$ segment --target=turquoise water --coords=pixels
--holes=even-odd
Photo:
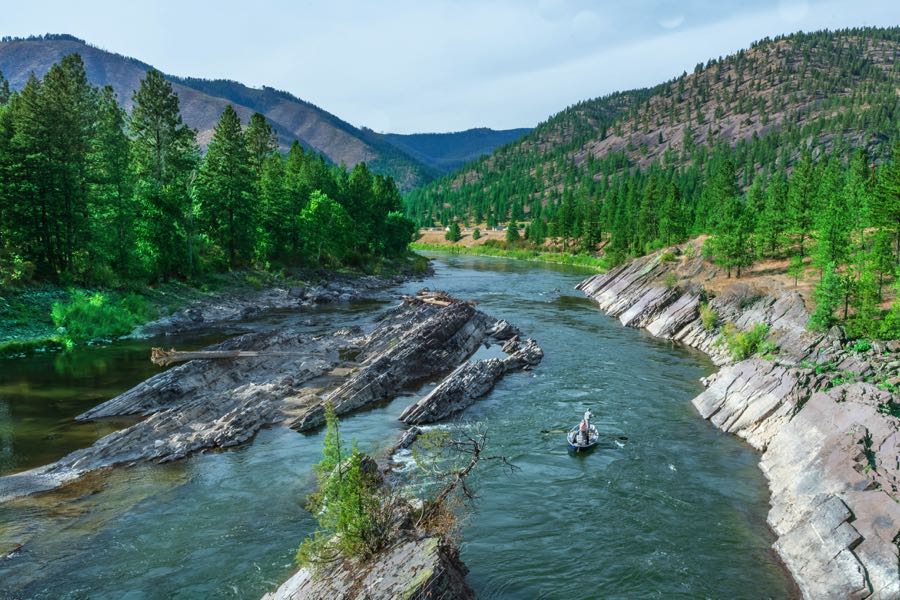
[[[479,501],[462,526],[462,557],[470,569],[469,581],[481,598],[785,598],[795,590],[769,548],[774,536],[766,529],[767,489],[753,450],[699,418],[689,400],[702,389],[697,380],[714,369],[702,355],[619,326],[571,288],[586,275],[578,270],[480,257],[440,257],[432,279],[403,286],[395,292],[409,292],[425,285],[479,301],[480,309],[511,321],[542,344],[546,359],[535,371],[510,375],[486,398],[468,410],[457,423],[480,421],[489,429],[492,451],[508,456],[518,469],[511,473],[487,463],[476,478]],[[201,455],[175,464],[124,469],[89,479],[73,487],[0,506],[0,549],[22,542],[23,551],[0,563],[0,597],[71,598],[257,598],[291,574],[294,549],[315,524],[301,506],[312,484],[310,467],[319,457],[321,434],[303,435],[277,428],[262,432],[250,445],[233,451]],[[402,429],[396,418],[413,397],[401,397],[382,407],[343,419],[344,431],[371,453],[390,445]],[[621,447],[611,442],[584,457],[567,454],[563,435],[540,433],[573,425],[588,405],[602,433],[629,438]],[[316,328],[371,322],[373,306],[318,313]],[[114,366],[95,376],[95,386],[107,395],[146,376],[136,371],[126,377]],[[27,371],[27,361],[12,368],[12,361],[0,363],[0,378]],[[308,316],[282,315],[257,326],[267,326]],[[22,403],[1,387],[0,405]],[[58,415],[54,427],[64,434],[71,422]],[[37,378],[52,388],[53,375]]]

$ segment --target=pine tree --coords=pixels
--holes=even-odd
[[[815,212],[815,233],[816,245],[815,252],[816,262],[822,269],[829,263],[837,265],[845,262],[849,255],[850,233],[853,224],[846,199],[844,183],[840,165],[833,159],[825,168],[819,188],[819,206]]]
[[[298,212],[294,213],[290,202],[286,171],[285,160],[281,155],[275,154],[265,159],[259,183],[260,212],[259,225],[255,255],[266,261],[279,260],[284,262],[300,257],[294,253],[293,238]]]
[[[257,112],[252,115],[244,132],[247,156],[250,168],[257,182],[261,179],[263,168],[268,158],[274,154],[277,149],[277,140],[273,128],[264,115]]]
[[[176,274],[191,274],[194,268],[193,235],[193,210],[190,189],[198,159],[196,133],[182,122],[178,97],[160,72],[150,69],[133,96],[133,107],[129,127],[132,138],[132,168],[137,178],[136,196],[140,204],[141,216],[138,223],[138,251],[149,272],[165,280]]]
[[[796,236],[799,246],[799,253],[802,259],[805,255],[805,243],[811,233],[813,222],[813,208],[816,188],[815,171],[810,152],[805,151],[789,182],[788,203],[787,207],[789,231]]]
[[[763,208],[757,219],[755,233],[757,240],[757,250],[762,256],[773,257],[777,255],[783,243],[783,236],[786,228],[785,209],[787,202],[787,181],[783,174],[779,173],[771,178],[765,194],[765,199]]]
[[[514,244],[519,241],[520,237],[518,229],[518,225],[515,220],[510,220],[506,229],[506,242],[509,244]]]
[[[133,200],[133,179],[130,167],[130,142],[125,131],[128,116],[120,106],[113,90],[109,85],[100,91],[97,108],[97,119],[93,129],[88,160],[91,183],[91,195],[89,209],[92,232],[91,237],[95,242],[94,252],[98,259],[109,262],[114,273],[135,275],[134,254],[136,243],[134,227],[137,214]]]
[[[454,220],[450,225],[445,235],[445,239],[453,243],[458,242],[461,238],[461,233],[459,224]]]
[[[4,76],[2,72],[0,72],[0,106],[7,104],[10,98],[11,94],[9,83],[7,79]]]
[[[900,141],[894,147],[891,162],[879,168],[877,187],[872,199],[872,218],[875,225],[889,232],[894,239],[895,255],[895,262],[900,264]]]
[[[226,251],[230,269],[250,260],[255,241],[254,237],[257,214],[253,201],[254,179],[239,117],[232,106],[228,105],[223,112],[210,142],[196,181],[196,186],[204,230],[212,240]]]
[[[818,331],[824,331],[831,327],[836,321],[834,313],[841,304],[843,294],[840,276],[836,273],[834,264],[827,264],[823,274],[813,293],[815,308],[809,320],[808,326],[812,329]]]
[[[55,249],[49,263],[59,272],[73,273],[87,270],[88,266],[81,261],[74,263],[76,251],[88,244],[87,209],[87,158],[96,102],[95,90],[88,83],[83,62],[78,54],[67,55],[49,69],[42,82],[40,103],[44,138],[38,141],[46,156],[45,169],[49,185],[44,191],[49,209]]]
[[[737,277],[740,278],[743,267],[748,266],[752,263],[751,234],[751,218],[742,199],[738,196],[734,196],[724,201],[720,208],[718,219],[711,242],[716,261],[726,268],[727,276],[731,277],[733,267],[737,269]]]

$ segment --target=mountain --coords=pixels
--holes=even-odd
[[[496,222],[544,212],[548,218],[567,192],[598,200],[611,177],[654,169],[684,169],[692,164],[702,172],[714,150],[726,151],[737,167],[741,186],[746,188],[756,172],[794,164],[807,146],[818,155],[864,147],[875,163],[883,162],[893,141],[900,137],[900,70],[900,27],[800,33],[756,42],[750,49],[696,65],[692,72],[650,88],[618,93],[573,105],[547,120],[517,142],[512,143],[450,175],[407,195],[408,212],[420,223],[492,216]]]
[[[365,128],[357,128],[322,109],[285,92],[266,87],[254,89],[234,81],[168,77],[180,99],[184,121],[197,130],[200,143],[206,145],[225,106],[232,104],[245,123],[256,110],[264,115],[272,122],[282,146],[287,147],[296,138],[306,147],[322,153],[335,163],[352,166],[365,160],[374,171],[393,175],[402,189],[409,189],[432,179],[441,172],[428,165],[426,161],[412,157],[393,144],[385,137]],[[141,61],[102,50],[72,36],[60,34],[20,39],[5,38],[0,43],[0,70],[16,89],[21,88],[32,71],[41,78],[52,64],[72,53],[81,54],[90,82],[96,86],[111,85],[125,108],[130,109],[132,93],[151,66]]]
[[[419,161],[443,173],[448,173],[457,170],[466,164],[492,152],[499,147],[516,141],[531,131],[530,127],[506,130],[494,130],[486,128],[475,128],[464,131],[448,133],[382,134],[385,139]]]

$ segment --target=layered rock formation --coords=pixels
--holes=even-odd
[[[680,342],[707,352],[722,369],[704,382],[708,388],[693,401],[700,414],[722,429],[740,436],[762,453],[761,464],[773,493],[768,522],[778,537],[775,547],[806,598],[900,598],[900,492],[900,419],[895,417],[899,399],[894,392],[900,373],[900,343],[881,344],[861,355],[846,345],[840,328],[821,335],[806,330],[809,315],[800,295],[786,290],[764,292],[738,282],[711,298],[700,282],[708,275],[702,259],[683,256],[672,261],[659,252],[583,281],[578,288],[627,326],[645,328],[655,336]],[[760,323],[769,327],[769,340],[779,348],[772,357],[734,361],[722,341],[721,328],[728,323],[745,331]],[[707,320],[701,318],[700,305],[708,300]]]
[[[301,569],[274,592],[264,596],[262,600],[305,600],[333,598],[350,600],[395,599],[423,600],[429,599],[465,600],[476,597],[465,581],[467,569],[459,559],[458,550],[438,537],[407,535],[378,557],[376,561],[364,564],[349,561],[341,564],[321,576],[314,576],[308,569]]]
[[[313,277],[321,280],[317,283],[300,286],[272,288],[257,292],[246,293],[220,293],[210,300],[192,303],[189,307],[143,325],[136,330],[137,335],[175,334],[204,328],[212,324],[245,321],[260,313],[276,310],[291,310],[323,304],[351,302],[364,299],[389,286],[398,284],[409,278],[403,275],[385,278],[370,276],[342,276],[329,273]]]
[[[291,329],[242,335],[209,348],[215,350],[256,350],[259,356],[211,360],[195,360],[157,374],[128,391],[78,416],[83,421],[115,417],[142,417],[140,421],[44,467],[0,478],[0,501],[57,487],[92,471],[146,461],[165,462],[179,459],[196,452],[234,446],[250,440],[262,427],[283,423],[304,431],[322,424],[325,401],[332,401],[338,414],[345,414],[371,404],[388,400],[421,382],[444,375],[469,358],[481,344],[498,343],[519,333],[506,322],[494,320],[468,303],[442,295],[427,293],[409,298],[385,313],[374,330],[367,334],[358,329],[343,329],[324,336],[304,336]],[[509,367],[528,364],[540,350],[530,339],[509,358]]]
[[[491,391],[499,379],[510,371],[523,369],[536,365],[542,360],[543,352],[534,340],[528,339],[521,343],[516,335],[504,344],[503,351],[509,355],[503,359],[495,358],[466,362],[455,370],[428,394],[406,409],[400,416],[400,420],[406,424],[415,425],[433,423],[460,412]]]

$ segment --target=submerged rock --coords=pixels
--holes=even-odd
[[[768,478],[772,496],[768,521],[778,538],[774,546],[806,598],[900,598],[900,432],[900,421],[883,408],[900,400],[866,379],[887,381],[898,375],[889,355],[874,352],[863,357],[844,348],[844,333],[838,327],[824,335],[806,330],[809,315],[799,294],[784,290],[759,290],[737,283],[707,302],[717,323],[702,323],[699,304],[706,291],[694,282],[681,288],[664,285],[664,277],[676,267],[661,260],[662,251],[583,281],[577,287],[625,325],[644,328],[656,336],[681,342],[706,352],[722,369],[703,382],[708,388],[692,402],[700,414],[721,429],[739,435],[763,453],[760,466]],[[754,357],[735,363],[721,339],[721,326],[728,322],[746,331],[758,323],[769,327],[769,339],[779,348],[773,360]],[[677,266],[678,273],[696,281],[702,279],[704,262],[697,257]],[[880,349],[890,353],[891,341]]]

